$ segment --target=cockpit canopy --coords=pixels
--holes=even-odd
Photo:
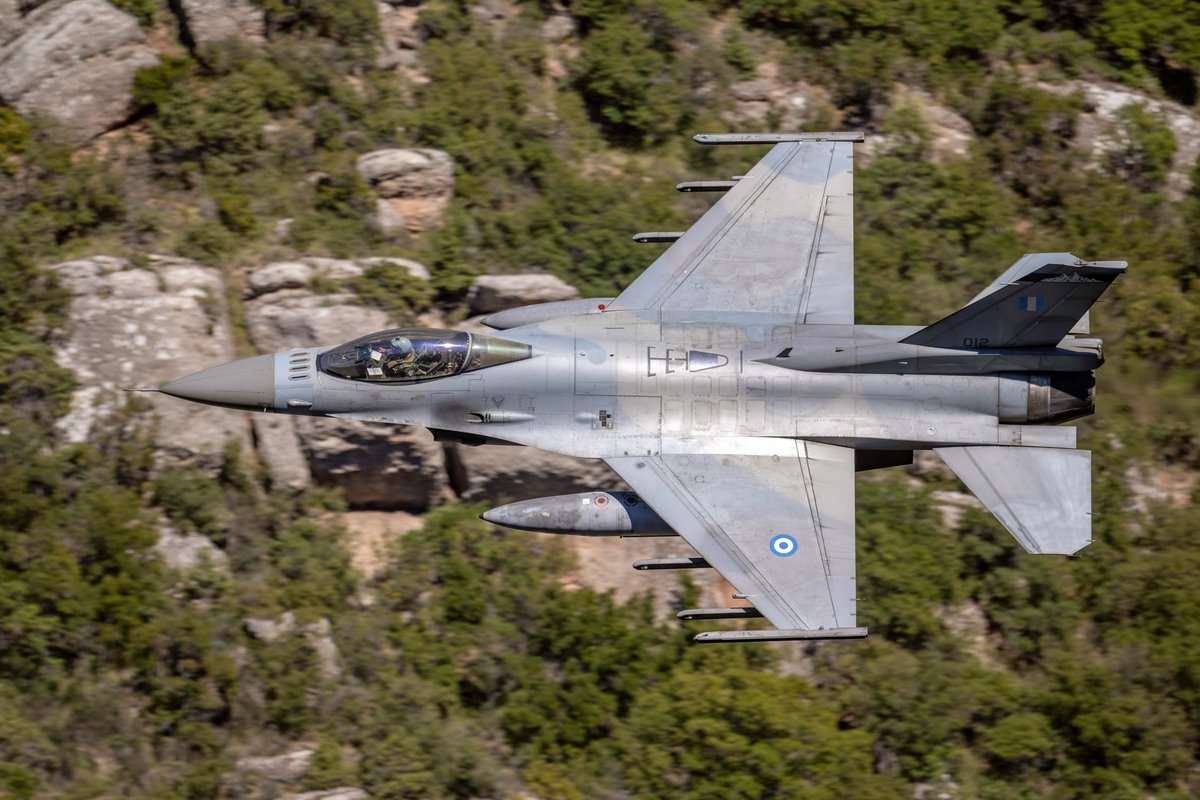
[[[319,368],[326,373],[346,379],[385,383],[412,382],[451,376],[463,372],[530,358],[532,349],[528,345],[484,335],[436,329],[409,328],[389,330],[368,335],[325,352],[319,359]]]

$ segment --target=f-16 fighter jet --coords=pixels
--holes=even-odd
[[[674,243],[619,296],[534,305],[497,313],[485,320],[497,335],[426,329],[388,330],[334,346],[302,347],[218,366],[169,382],[159,390],[176,397],[233,408],[424,426],[441,439],[472,444],[517,444],[606,461],[633,490],[591,492],[518,502],[491,510],[483,518],[509,527],[586,535],[680,535],[700,557],[641,561],[638,569],[714,567],[748,604],[733,609],[691,609],[679,613],[684,620],[763,617],[777,629],[716,631],[696,635],[703,642],[866,637],[855,615],[855,472],[911,462],[914,449],[934,449],[1028,552],[1071,554],[1090,542],[1090,452],[1076,450],[1076,429],[1053,424],[1094,413],[1094,370],[1102,364],[1101,341],[1086,336],[1089,308],[1127,265],[1123,262],[1082,260],[1069,253],[1026,254],[961,309],[926,327],[854,324],[852,147],[862,133],[699,134],[700,144],[773,144],[753,169],[734,180],[680,184],[680,190],[725,192],[687,232],[639,234],[636,239]]]

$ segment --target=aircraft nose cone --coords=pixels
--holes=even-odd
[[[275,382],[275,355],[269,354],[247,358],[206,369],[164,384],[158,390],[171,396],[203,403],[227,407],[262,410],[274,408]]]

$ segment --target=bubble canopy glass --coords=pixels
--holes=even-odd
[[[320,356],[318,366],[323,372],[346,379],[383,383],[413,382],[451,376],[456,374],[529,358],[531,354],[531,346],[494,337],[457,331],[417,328],[386,330],[368,335],[327,351]]]

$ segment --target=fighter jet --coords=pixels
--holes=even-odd
[[[852,149],[863,133],[699,134],[701,144],[772,144],[757,166],[734,180],[680,184],[680,190],[725,192],[687,232],[638,234],[637,240],[673,242],[620,296],[534,305],[497,313],[483,320],[497,335],[417,328],[382,331],[335,346],[301,347],[221,365],[169,382],[159,390],[180,398],[239,409],[424,426],[445,442],[528,445],[572,456],[604,459],[633,491],[605,490],[523,501],[490,510],[483,518],[509,527],[583,535],[680,536],[700,555],[637,562],[640,569],[714,568],[736,588],[739,607],[682,610],[681,619],[765,618],[775,630],[724,630],[697,634],[700,642],[863,638],[868,633],[856,618],[855,472],[910,463],[915,449],[934,449],[1028,552],[1073,554],[1091,541],[1090,452],[1076,450],[1076,428],[1054,424],[1094,413],[1095,371],[1103,362],[1100,340],[1088,337],[1088,309],[1127,266],[1124,262],[1082,260],[1068,253],[1025,254],[961,309],[926,327],[854,324]]]

